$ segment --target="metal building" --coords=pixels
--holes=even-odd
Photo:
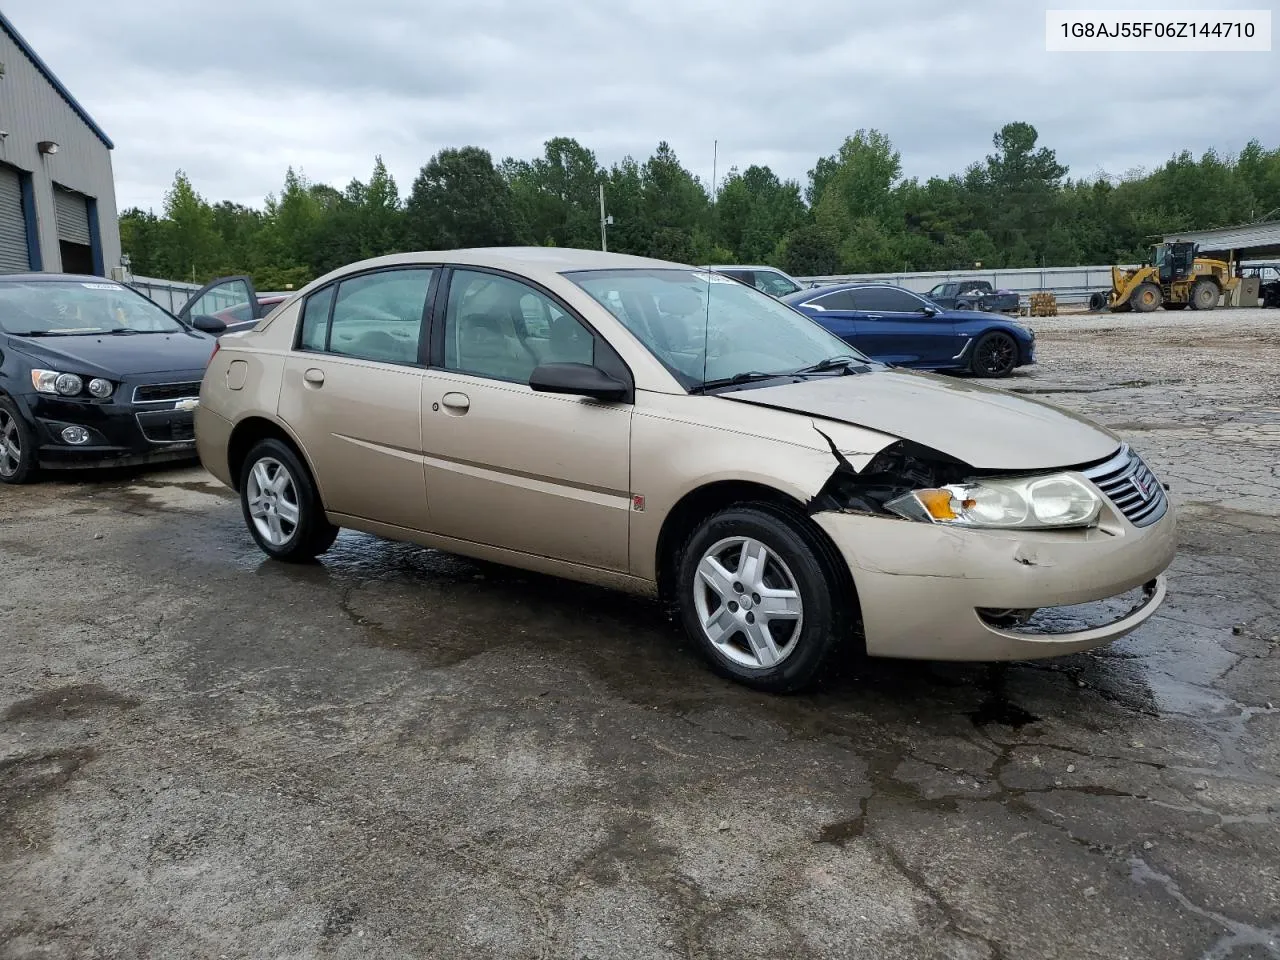
[[[108,275],[119,266],[121,253],[111,157],[112,142],[0,11],[0,273],[39,270]]]
[[[1280,257],[1280,220],[1273,220],[1207,230],[1185,232],[1164,237],[1166,242],[1189,241],[1199,244],[1200,252],[1205,255],[1219,254],[1232,255],[1236,259],[1263,259]]]

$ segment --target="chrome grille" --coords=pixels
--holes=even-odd
[[[1125,444],[1113,458],[1101,464],[1082,470],[1083,475],[1092,481],[1130,522],[1139,527],[1150,525],[1160,519],[1168,510],[1168,500],[1163,486],[1139,456]]]

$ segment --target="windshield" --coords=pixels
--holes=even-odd
[[[784,275],[768,271],[756,271],[756,287],[762,291],[775,297],[782,297],[801,290],[801,286]]]
[[[108,281],[38,281],[0,282],[0,328],[11,335],[30,336],[62,336],[119,333],[170,333],[185,329],[180,323],[148,299],[130,288]]]
[[[867,361],[862,355],[794,309],[753,288],[712,273],[682,268],[658,268],[574,272],[566,275],[619,319],[688,389],[751,374],[786,374],[838,357]]]

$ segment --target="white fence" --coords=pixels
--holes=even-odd
[[[893,284],[921,293],[926,293],[939,283],[955,280],[987,280],[994,288],[1015,291],[1022,299],[1035,292],[1046,291],[1054,293],[1058,303],[1085,303],[1092,292],[1111,290],[1111,265],[1095,266],[1014,269],[908,272],[810,277],[797,279],[822,285],[852,282],[881,282]]]

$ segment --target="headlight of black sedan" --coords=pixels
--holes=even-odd
[[[78,375],[51,370],[33,369],[31,373],[32,386],[38,393],[67,397],[76,397],[87,391],[93,398],[108,399],[114,391],[115,385],[110,381],[103,378],[90,378],[86,386],[85,379]]]

